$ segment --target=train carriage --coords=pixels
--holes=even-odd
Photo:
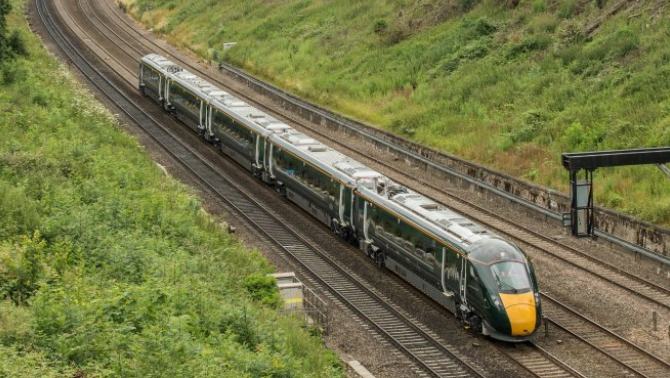
[[[333,163],[347,161],[347,157],[304,134],[292,130],[279,135],[275,135],[271,137],[269,170],[279,189],[287,198],[301,207],[335,231],[345,237],[354,237],[350,227],[351,218],[353,182],[344,175],[333,168]]]
[[[158,55],[150,54],[140,60],[140,90],[195,130],[205,139],[295,203],[346,240],[358,246],[382,268],[386,267],[421,290],[452,312],[475,331],[506,341],[521,341],[531,338],[540,325],[541,305],[532,265],[521,250],[462,215],[420,194],[405,188],[379,173],[277,120]]]
[[[408,281],[457,315],[466,323],[479,332],[507,341],[519,341],[528,339],[539,327],[541,319],[541,310],[537,286],[532,268],[525,256],[518,248],[465,217],[424,196],[403,187],[382,176],[376,178],[373,185],[361,186],[356,191],[359,212],[364,214],[362,225],[355,225],[365,231],[366,250],[378,263],[384,265]]]

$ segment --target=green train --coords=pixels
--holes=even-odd
[[[344,239],[355,245],[380,268],[391,270],[452,312],[471,330],[497,339],[514,342],[531,339],[541,324],[541,304],[536,280],[532,265],[523,251],[511,243],[449,208],[398,184],[378,172],[298,131],[178,66],[162,56],[151,54],[140,59],[139,89],[249,171]]]

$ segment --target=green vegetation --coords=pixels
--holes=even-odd
[[[120,0],[130,12],[176,45],[187,48],[208,59],[223,59],[313,101],[433,147],[567,193],[568,177],[560,163],[561,152],[647,147],[670,145],[670,87],[664,78],[670,76],[670,9],[660,0],[632,2],[619,13],[607,18],[594,36],[588,36],[585,29],[615,3],[607,0],[432,0],[326,1],[322,0],[270,1]],[[596,175],[596,202],[656,223],[670,226],[670,184],[654,166],[599,170]],[[233,49],[222,51],[222,42],[239,42]]]
[[[26,0],[11,0],[14,10],[7,23],[25,50],[4,56],[0,69],[0,377],[343,377],[337,358],[322,347],[321,340],[302,328],[302,320],[277,314],[278,297],[273,280],[265,277],[271,268],[257,252],[247,250],[219,227],[219,223],[201,210],[201,204],[183,185],[163,175],[135,140],[123,132],[115,117],[93,99],[41,46],[39,40],[30,33],[20,11]]]

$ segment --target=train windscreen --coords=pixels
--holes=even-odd
[[[491,271],[498,287],[501,292],[516,293],[527,291],[531,289],[528,273],[524,264],[516,261],[504,261],[491,265]]]

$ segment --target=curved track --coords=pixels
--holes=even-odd
[[[431,376],[442,377],[482,377],[478,370],[460,357],[451,347],[433,337],[385,302],[364,284],[348,274],[335,263],[323,252],[289,228],[262,204],[247,195],[239,185],[228,180],[225,174],[201,158],[198,152],[190,148],[136,104],[137,100],[128,96],[109,79],[104,71],[98,70],[89,57],[77,47],[77,43],[60,31],[52,18],[49,7],[41,0],[36,0],[38,13],[45,27],[66,55],[94,86],[186,168],[212,190],[250,224],[254,226],[278,247],[297,260],[343,302],[371,324]]]

